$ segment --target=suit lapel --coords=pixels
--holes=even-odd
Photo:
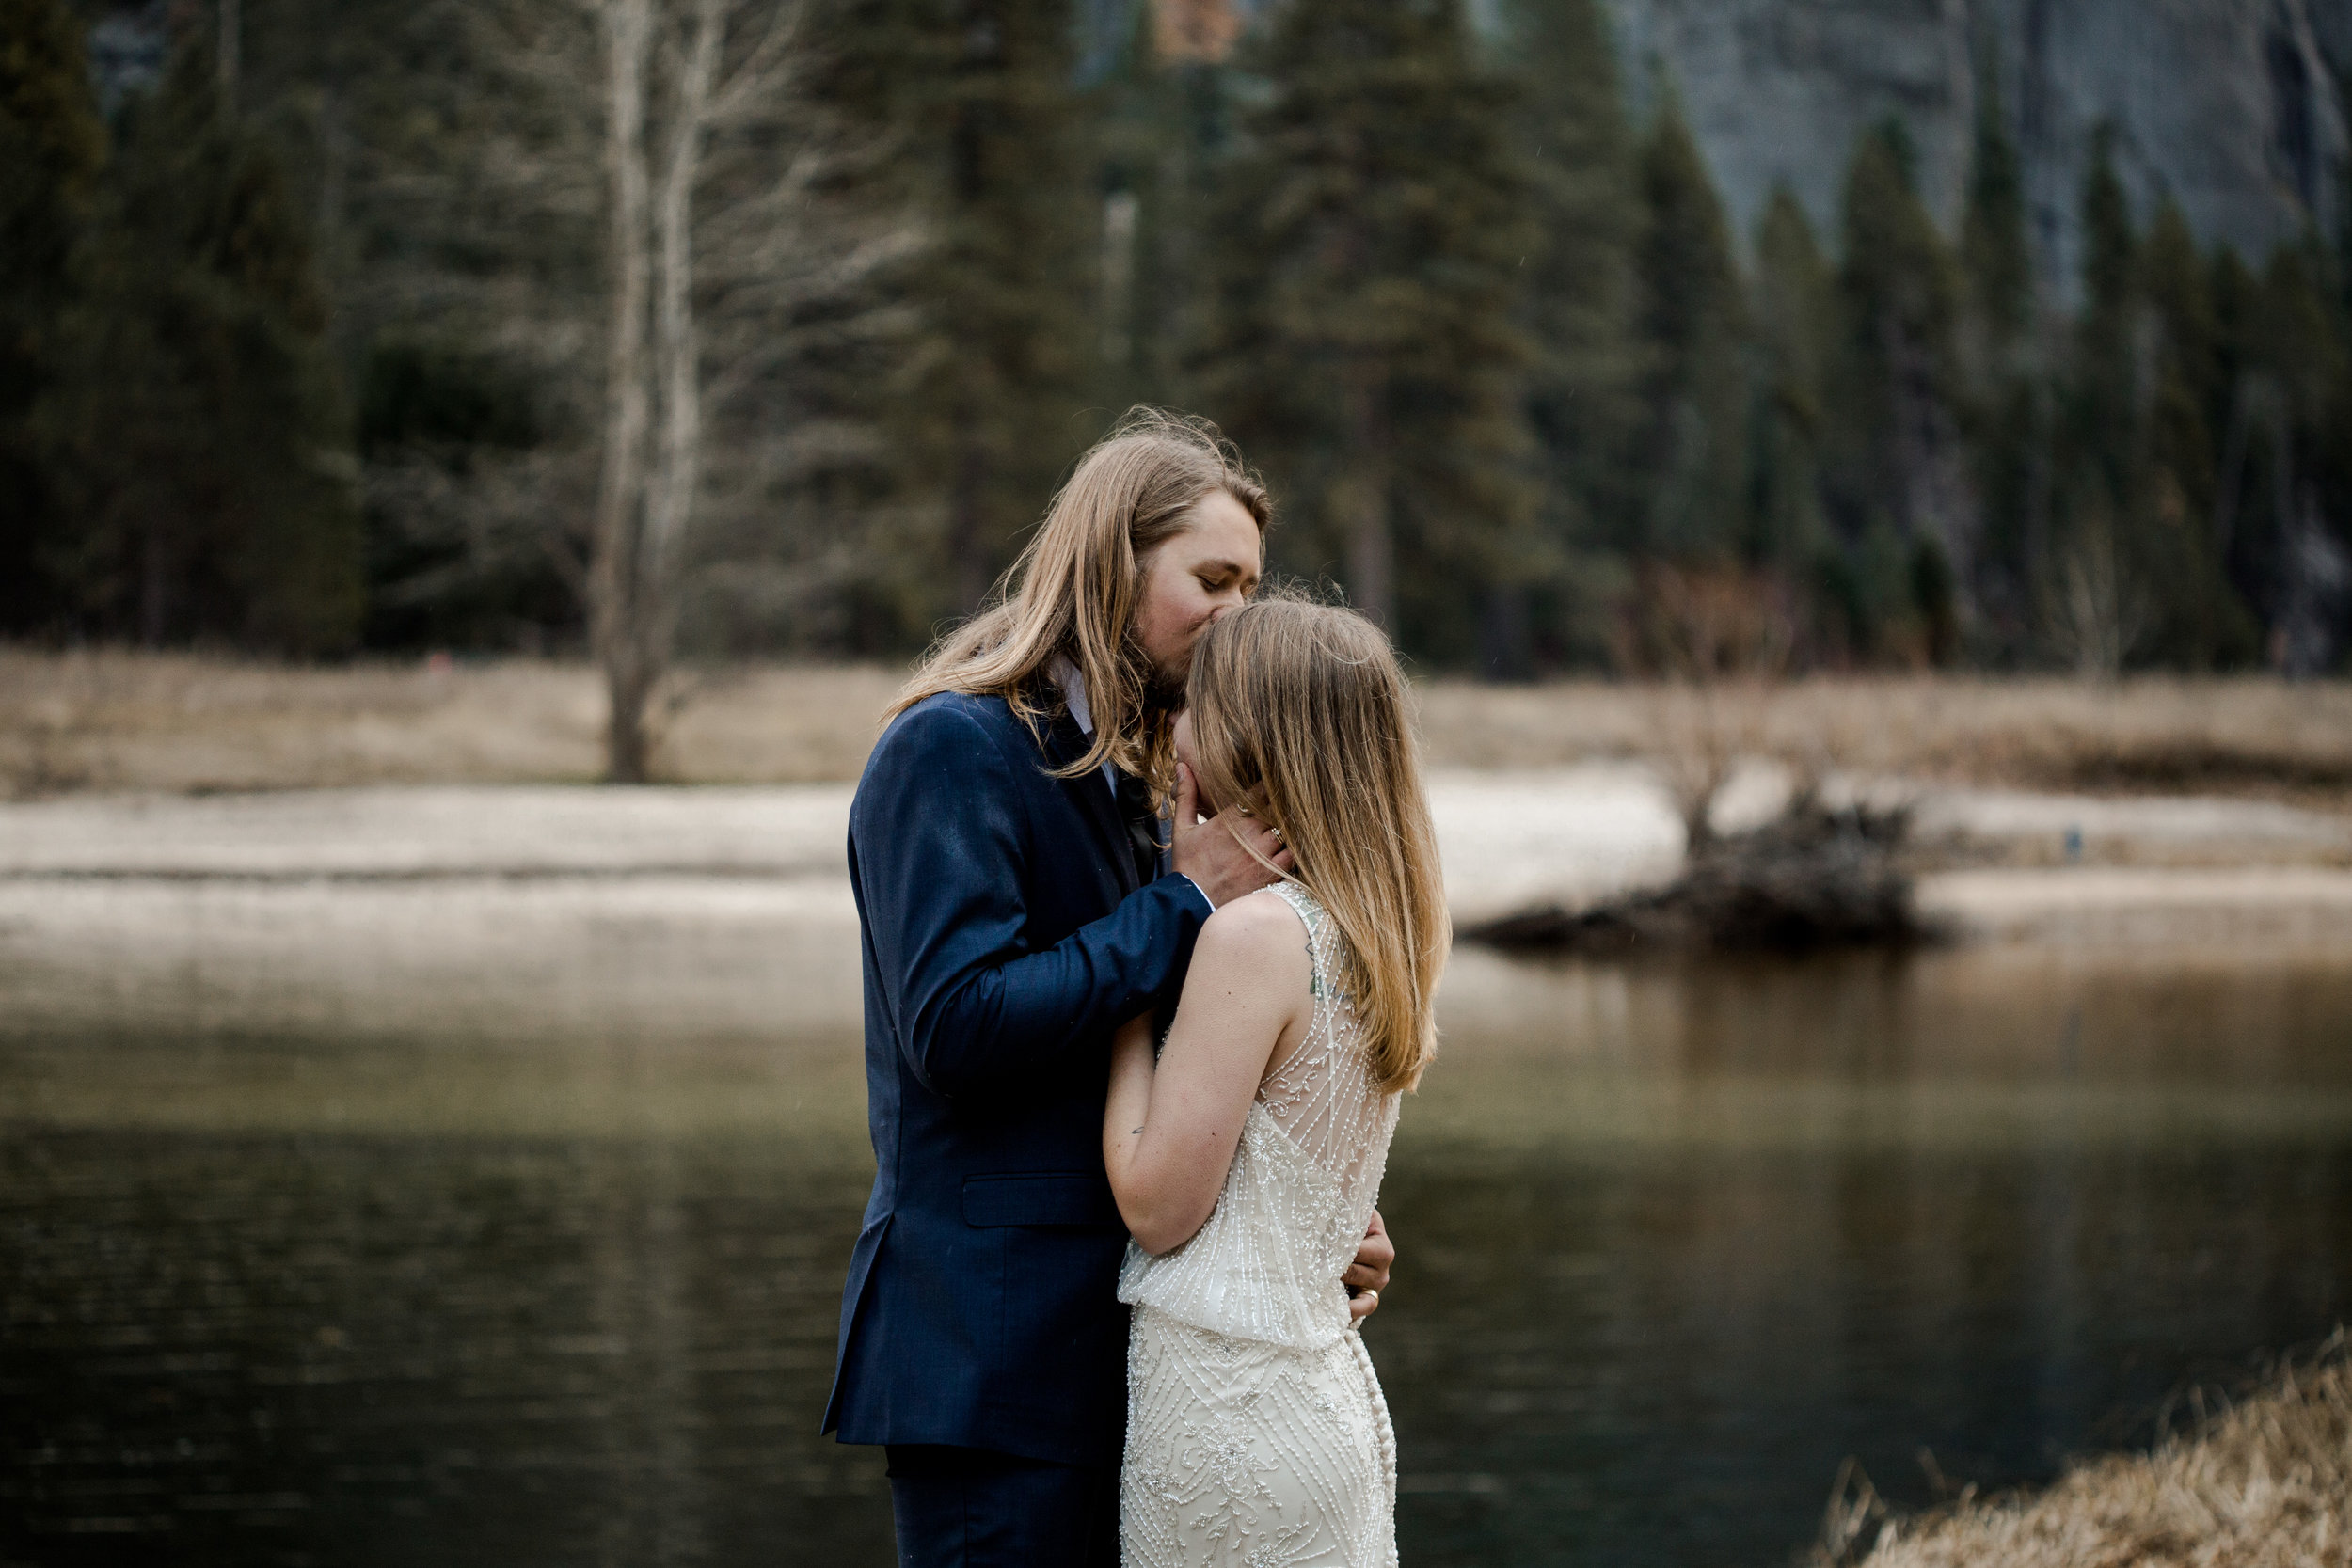
[[[1098,769],[1080,776],[1056,781],[1092,828],[1097,858],[1111,867],[1122,897],[1138,887],[1135,855],[1114,795]],[[1048,729],[1045,750],[1052,768],[1064,768],[1083,758],[1088,746],[1074,721],[1065,712],[1057,716]]]

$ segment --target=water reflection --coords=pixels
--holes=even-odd
[[[1466,952],[1447,998],[1448,1051],[1405,1117],[1384,1200],[1407,1259],[1372,1337],[1402,1430],[1404,1550],[1416,1564],[1780,1562],[1808,1534],[1839,1460],[1856,1454],[1886,1491],[1924,1501],[1930,1471],[1991,1486],[2043,1476],[2069,1449],[2143,1438],[2169,1391],[2352,1316],[2352,962],[2324,955],[2141,959],[1984,950],[1801,965],[1534,966]],[[874,1457],[816,1439],[840,1274],[866,1182],[853,1038],[816,1024],[781,1042],[739,1031],[593,1029],[567,1042],[485,1037],[449,1021],[399,1038],[22,1027],[0,1038],[0,1557],[58,1565],[162,1556],[183,1562],[887,1562],[887,1528]]]
[[[880,1484],[867,1454],[812,1440],[813,1402],[831,1363],[834,1283],[863,1198],[863,1177],[749,1140],[453,1140],[70,1132],[11,1137],[7,1152],[7,1339],[0,1401],[11,1412],[0,1506],[10,1558],[57,1563],[122,1561],[126,1535],[185,1562],[463,1563],[886,1561],[886,1523],[856,1497]]]

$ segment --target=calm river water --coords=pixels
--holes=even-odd
[[[1447,1052],[1406,1113],[1382,1203],[1405,1257],[1369,1339],[1401,1430],[1403,1555],[1410,1564],[1783,1564],[1809,1540],[1842,1460],[1900,1501],[2047,1478],[2070,1452],[2146,1442],[2192,1383],[2226,1386],[2352,1315],[2352,956],[2057,956],[1998,949],[1774,963],[1537,964],[1465,950],[1447,991]],[[830,1372],[837,1290],[869,1173],[854,1037],[619,1026],[551,1043],[436,1024],[407,1034],[38,1025],[0,1021],[0,1560],[43,1564],[885,1564],[891,1557],[879,1463],[814,1434]]]

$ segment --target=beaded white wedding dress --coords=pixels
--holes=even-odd
[[[1339,1277],[1353,1259],[1375,1206],[1401,1096],[1382,1093],[1365,1062],[1352,1006],[1337,987],[1340,934],[1312,896],[1294,883],[1276,886],[1306,926],[1314,1008],[1306,1037],[1260,1085],[1216,1206],[1200,1231],[1174,1251],[1153,1259],[1130,1243],[1118,1293],[1135,1307],[1130,1347],[1128,1426],[1120,1482],[1123,1568],[1391,1568],[1396,1456],[1387,1406]]]

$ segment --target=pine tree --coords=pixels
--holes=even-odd
[[[2249,596],[2263,609],[2271,664],[2291,675],[2311,676],[2335,668],[2352,637],[2352,540],[2346,537],[2352,499],[2342,487],[2344,393],[2352,349],[2340,335],[2326,256],[2309,240],[2279,246],[2246,302],[2243,348],[2249,415],[2249,462],[2236,515],[2236,560]]]
[[[580,101],[594,91],[595,8],[536,0],[240,0],[242,56],[233,116],[243,134],[261,136],[306,232],[336,363],[351,394],[353,442],[360,463],[363,641],[373,647],[576,647],[582,618],[569,536],[591,507],[596,452],[591,436],[603,339],[593,312],[604,230],[595,178],[598,119]],[[208,4],[193,11],[209,33],[219,8]]]
[[[162,87],[132,107],[94,231],[81,256],[82,297],[60,333],[65,370],[39,417],[78,531],[52,552],[50,565],[71,588],[76,627],[103,635],[132,635],[151,644],[199,636],[302,653],[339,649],[356,636],[361,607],[358,528],[347,426],[326,339],[326,317],[300,214],[266,142],[225,110],[209,46],[195,40],[179,49]]]
[[[2047,528],[2048,369],[2033,326],[2036,311],[2035,286],[2026,232],[2024,183],[2017,150],[2007,131],[1995,71],[1985,71],[1972,145],[1972,161],[1959,253],[1964,293],[1960,334],[1961,415],[1971,449],[1983,530],[1970,589],[1978,608],[1977,640],[1980,653],[2003,660],[2024,653],[2031,618],[2031,586]]]
[[[1510,90],[1473,64],[1452,0],[1296,0],[1279,14],[1257,67],[1271,83],[1267,100],[1244,119],[1237,153],[1222,167],[1211,314],[1201,370],[1205,405],[1271,473],[1293,522],[1277,539],[1295,564],[1315,572],[1337,558],[1350,599],[1426,653],[1463,658],[1475,641],[1476,585],[1493,578],[1531,512],[1522,395],[1529,353],[1517,318],[1518,262],[1534,249],[1527,182],[1509,141]]]
[[[1230,24],[1232,16],[1214,7],[1177,8],[1142,6],[1126,14],[1127,37],[1097,40],[1095,48],[1108,58],[1096,122],[1098,280],[1097,403],[1115,409],[1140,403],[1187,408],[1196,401],[1183,356],[1197,335],[1198,271],[1209,245],[1213,172],[1233,116],[1228,55],[1233,40],[1220,24],[1197,37],[1173,24],[1184,19]]]
[[[2134,337],[2137,248],[2127,198],[2113,166],[2111,130],[2100,135],[2082,194],[2083,302],[2075,325],[2075,408],[2072,421],[2077,457],[2096,469],[2094,479],[2118,499],[2128,484],[2133,455],[2132,429],[2137,378]]]
[[[2208,413],[2220,399],[2219,324],[2211,294],[2208,273],[2181,207],[2168,196],[2159,205],[2139,249],[2139,293],[2157,331],[2153,344],[2156,394],[2154,453],[2158,461],[2172,466],[2193,509],[2209,515],[2215,495],[2215,444]]]
[[[1971,311],[1983,325],[1989,346],[1994,353],[2015,342],[2031,325],[2034,309],[2032,263],[2026,234],[2024,181],[2018,153],[2006,127],[1996,71],[1982,72],[1984,89],[1979,101],[1972,140],[1972,162],[1959,253]]]
[[[2335,242],[2326,259],[2336,284],[2331,337],[2334,347],[2333,394],[2319,424],[2320,439],[2314,452],[2315,473],[2323,514],[2332,527],[2334,540],[2352,555],[2352,159],[2340,160],[2339,225]],[[2352,102],[2352,68],[2339,67],[2340,102]],[[2352,623],[2344,626],[2345,646],[2352,647]]]
[[[1750,559],[1793,580],[1802,580],[1819,569],[1829,543],[1820,502],[1820,451],[1831,367],[1837,350],[1836,283],[1804,209],[1786,185],[1776,186],[1758,221],[1755,245],[1754,325],[1759,370],[1753,423]]]
[[[2138,245],[2126,197],[2113,166],[2111,129],[2101,130],[2082,192],[2082,303],[2076,316],[2057,467],[2058,515],[2048,559],[2042,563],[2043,627],[2053,651],[2089,676],[2110,677],[2145,643],[2152,617],[2146,520],[2151,501],[2141,475],[2148,437],[2137,326],[2141,302]]]
[[[1674,95],[1668,93],[1643,142],[1638,166],[1643,212],[1634,261],[1642,292],[1638,325],[1646,360],[1642,462],[1651,495],[1637,545],[1644,552],[1688,559],[1718,557],[1735,548],[1743,534],[1745,307],[1723,204]]]
[[[1844,325],[1830,487],[1834,515],[1854,554],[1860,639],[1866,646],[1940,660],[1955,654],[1962,626],[1975,612],[1965,594],[1973,578],[1979,521],[1959,420],[1958,324],[1962,290],[1952,253],[1915,193],[1910,144],[1899,124],[1890,122],[1861,138],[1845,187],[1839,293]]]
[[[1101,211],[1086,150],[1087,109],[1072,87],[1072,31],[1068,0],[905,0],[895,90],[910,181],[932,240],[928,258],[905,278],[905,297],[923,321],[915,346],[900,359],[890,395],[889,428],[908,467],[908,494],[938,516],[938,550],[919,553],[946,566],[925,617],[970,612],[1010,555],[1020,532],[1038,518],[1064,467],[1097,432],[1101,420],[1082,420],[1095,360],[1091,242]]]
[[[1603,652],[1612,572],[1602,546],[1629,537],[1642,493],[1629,461],[1642,416],[1642,357],[1633,325],[1637,299],[1632,253],[1642,216],[1614,55],[1605,20],[1592,0],[1517,0],[1504,13],[1504,41],[1521,89],[1513,135],[1528,160],[1539,242],[1523,265],[1522,322],[1535,356],[1526,402],[1542,491],[1534,546],[1520,556],[1521,583],[1497,583],[1487,622],[1490,673],[1517,674],[1537,662],[1591,661]]]
[[[2229,583],[2213,526],[2217,494],[2217,452],[2209,412],[2222,402],[2218,325],[2205,266],[2180,207],[2169,198],[2161,203],[2139,249],[2139,294],[2155,328],[2144,456],[2135,467],[2144,552],[2157,600],[2152,643],[2157,658],[2195,669],[2248,660],[2255,652],[2252,621]]]
[[[30,422],[32,411],[56,371],[55,324],[72,297],[68,260],[85,223],[104,151],[104,138],[83,55],[78,19],[65,0],[0,0],[0,632],[47,629],[55,598],[40,560],[58,519]]]

